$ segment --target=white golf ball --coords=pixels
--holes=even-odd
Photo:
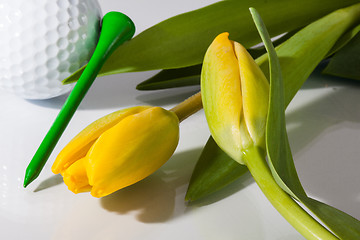
[[[98,40],[100,30],[101,10],[97,0],[10,0],[0,2],[0,89],[13,93],[26,99],[45,99],[55,97],[68,92],[72,89],[73,85],[64,85],[60,82],[88,62],[94,50]]]

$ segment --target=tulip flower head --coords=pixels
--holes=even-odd
[[[201,88],[203,105],[208,124],[212,135],[217,144],[231,157],[240,163],[244,164],[243,159],[243,152],[251,146],[259,146],[265,149],[265,129],[268,106],[269,90],[269,83],[261,70],[251,56],[241,44],[228,39],[228,33],[222,33],[216,37],[208,49],[204,59],[201,76]]]
[[[90,191],[93,196],[98,197],[103,197],[120,189],[135,183],[150,175],[159,168],[171,157],[177,146],[179,137],[179,120],[175,113],[171,112],[159,107],[154,107],[144,106],[142,107],[134,107],[118,111],[108,115],[98,120],[91,124],[82,131],[60,152],[53,165],[52,170],[55,174],[61,173],[65,183],[72,192],[76,193]]]

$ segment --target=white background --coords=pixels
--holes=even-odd
[[[270,240],[303,239],[277,212],[263,195],[250,176],[246,175],[225,189],[194,205],[185,204],[184,198],[193,167],[209,134],[202,110],[181,124],[180,143],[175,155],[157,172],[141,182],[101,199],[93,198],[88,193],[76,195],[67,190],[60,176],[54,176],[49,169],[56,155],[77,132],[96,119],[113,111],[129,106],[151,104],[169,108],[199,90],[195,87],[159,91],[141,92],[134,90],[137,84],[157,72],[151,72],[122,74],[98,78],[81,105],[55,149],[39,178],[26,189],[22,187],[24,172],[30,160],[52,123],[67,96],[41,101],[28,101],[0,91],[0,230],[2,239],[114,239],[149,240],[176,239],[233,239]],[[287,110],[288,131],[297,169],[302,183],[309,194],[360,219],[360,178],[358,173],[360,168],[360,83],[322,75],[318,69],[304,85]],[[121,0],[99,0],[104,13],[114,10],[124,12],[132,18],[137,27],[137,33],[168,17],[206,5],[212,1]]]

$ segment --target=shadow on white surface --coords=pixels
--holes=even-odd
[[[38,192],[58,185],[63,183],[63,179],[61,175],[59,174],[55,175],[54,175],[41,182],[34,190],[34,192]]]
[[[177,196],[183,196],[185,195],[186,188],[194,165],[202,149],[194,149],[188,151],[177,153],[159,170],[147,178],[135,184],[100,199],[102,207],[108,211],[123,215],[132,212],[136,212],[136,219],[141,222],[148,223],[164,222],[176,217],[182,213],[181,210],[178,214],[175,210],[175,203]],[[184,201],[182,197],[181,201]]]
[[[175,189],[171,188],[167,183],[157,176],[151,176],[133,186],[131,186],[105,197],[101,199],[101,203],[102,207],[111,212],[115,212],[122,215],[127,214],[132,211],[136,211],[136,219],[141,222],[147,223],[164,222],[172,217],[175,205],[175,200],[176,194]]]
[[[184,199],[193,168],[200,154],[202,149],[196,149],[179,153],[174,155],[172,159],[167,163],[157,172],[145,179],[133,185],[118,191],[101,199],[101,204],[103,208],[111,212],[115,212],[118,214],[128,214],[131,212],[136,212],[136,219],[141,222],[147,223],[164,222],[177,217],[185,213],[189,212],[198,207],[209,205],[215,203],[228,197],[254,183],[253,179],[249,173],[245,174],[235,181],[224,188],[202,199],[189,203],[184,202]],[[181,204],[183,210],[178,213],[174,210],[176,198],[180,198]]]
[[[49,99],[37,100],[26,100],[25,98],[25,101],[27,101],[32,104],[37,105],[41,107],[48,108],[60,109],[65,102],[69,94],[69,93],[63,95]]]
[[[179,103],[190,97],[200,91],[199,87],[181,87],[183,88],[172,89],[153,91],[145,92],[143,91],[141,95],[139,95],[136,99],[142,102],[149,104],[153,106],[160,106],[164,104],[167,104],[174,105]]]
[[[146,79],[154,74],[151,72],[142,72],[140,73],[126,73],[102,77],[98,77],[88,91],[88,92],[80,104],[79,109],[86,110],[106,109],[111,108],[115,108],[123,106],[128,106],[134,104],[134,96],[141,93],[135,89],[137,83]],[[61,109],[67,98],[69,94],[66,94],[61,96],[49,99],[43,100],[27,100],[31,103],[39,106],[48,108]]]
[[[123,108],[125,106],[131,106],[149,104],[154,106],[171,105],[179,103],[199,91],[199,86],[177,88],[171,89],[148,91],[142,91],[136,90],[137,83],[145,80],[153,75],[155,71],[148,71],[150,72],[132,73],[126,73],[101,77],[96,80],[83,100],[79,107],[80,110],[117,109]],[[44,108],[61,109],[69,94],[67,94],[50,99],[42,100],[26,100],[29,102]]]

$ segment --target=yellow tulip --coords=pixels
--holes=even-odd
[[[98,197],[103,197],[120,189],[135,183],[150,175],[159,168],[171,157],[177,146],[179,137],[179,120],[175,113],[171,112],[159,107],[153,107],[146,106],[142,107],[134,107],[115,112],[100,119],[91,124],[77,135],[60,153],[53,164],[52,171],[56,174],[61,173],[65,183],[72,192],[76,193],[90,191],[93,196]]]
[[[206,52],[203,64],[201,76],[201,88],[203,105],[208,124],[212,135],[217,144],[232,158],[242,164],[244,164],[243,157],[243,151],[253,146],[259,146],[265,148],[265,129],[268,106],[269,90],[269,83],[261,70],[251,56],[241,44],[228,39],[228,33],[222,33],[216,37]]]

